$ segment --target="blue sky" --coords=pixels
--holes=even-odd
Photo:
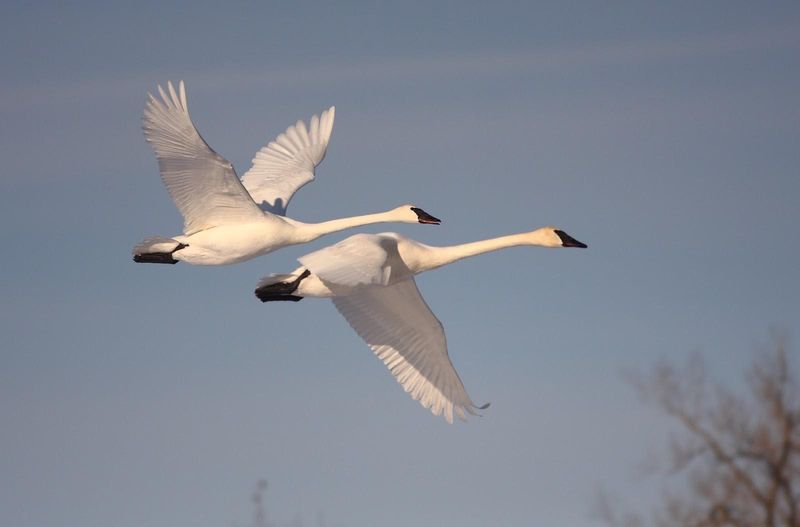
[[[772,326],[800,336],[797,226],[800,222],[800,7],[794,2],[572,3],[336,3],[114,5],[87,2],[73,5],[4,3],[0,10],[0,125],[2,245],[0,395],[0,524],[20,526],[248,525],[250,492],[258,478],[268,478],[267,515],[279,527],[295,522],[347,526],[470,525],[593,525],[589,512],[596,489],[604,485],[632,505],[651,503],[663,480],[640,475],[640,467],[662,448],[670,426],[638,400],[619,372],[703,351],[713,377],[732,384]],[[159,181],[155,160],[139,129],[146,92],[169,79],[186,81],[192,118],[208,142],[243,173],[255,151],[294,121],[337,105],[333,142],[316,180],[292,201],[290,215],[311,222],[414,203],[444,220],[443,226],[377,226],[366,231],[396,230],[429,244],[451,244],[555,224],[590,246],[585,252],[515,249],[468,260],[418,278],[420,289],[446,327],[451,356],[473,400],[493,402],[483,417],[450,427],[411,401],[327,301],[261,305],[251,293],[260,275],[294,269],[296,257],[342,238],[339,234],[228,268],[145,266],[130,261],[130,247],[145,236],[178,234],[182,221]]]

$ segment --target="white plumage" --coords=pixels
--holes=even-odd
[[[274,275],[262,279],[255,292],[262,301],[295,300],[305,297],[331,298],[336,308],[385,365],[410,396],[436,415],[442,415],[451,424],[455,414],[462,419],[489,405],[478,407],[471,400],[449,357],[443,327],[424,300],[416,285],[414,275],[475,255],[514,246],[525,245],[548,247],[587,247],[562,231],[550,226],[530,232],[448,247],[428,246],[395,233],[359,234],[299,258],[301,266],[290,274]]]
[[[184,234],[188,236],[211,227],[259,221],[262,215],[260,210],[236,175],[232,165],[209,147],[194,127],[189,115],[184,84],[180,82],[178,95],[174,89],[172,83],[168,83],[168,95],[159,85],[160,101],[151,94],[144,110],[143,127],[145,137],[155,151],[163,182],[184,219]]]
[[[252,161],[253,165],[242,177],[242,183],[256,202],[260,204],[263,209],[276,214],[284,215],[289,202],[296,191],[315,179],[315,167],[323,161],[332,131],[336,108],[331,107],[319,116],[312,116],[308,130],[303,121],[299,121],[257,152]]]
[[[382,287],[366,287],[357,294],[332,297],[333,303],[349,324],[383,362],[408,394],[435,415],[443,414],[446,420],[452,424],[454,412],[463,420],[466,412],[473,414],[477,407],[471,400],[448,355],[443,326],[426,304],[417,287],[414,279],[411,277],[391,285]]]
[[[326,234],[357,226],[383,222],[422,223],[439,223],[436,219],[412,205],[404,205],[388,211],[311,224],[284,217],[288,204],[297,190],[314,179],[316,166],[324,159],[332,131],[335,112],[333,107],[311,118],[309,127],[300,120],[256,153],[250,170],[240,180],[229,162],[213,150],[201,137],[189,115],[185,86],[181,80],[176,91],[170,81],[166,90],[159,86],[159,99],[150,94],[143,116],[143,130],[156,155],[163,182],[184,219],[184,233],[170,238],[158,237],[146,239],[134,248],[134,261],[155,263],[175,263],[179,261],[203,265],[220,265],[240,262],[290,245],[308,242]]]

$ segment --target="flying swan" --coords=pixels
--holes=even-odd
[[[172,237],[153,237],[145,239],[133,248],[133,259],[137,262],[174,264],[180,261],[198,265],[223,265],[241,262],[290,245],[309,242],[327,234],[362,225],[386,222],[440,224],[439,220],[414,205],[404,205],[385,212],[344,218],[318,223],[305,223],[285,217],[286,207],[297,190],[314,179],[316,166],[324,159],[334,121],[334,106],[312,118],[308,127],[300,120],[256,153],[252,167],[240,180],[229,162],[210,148],[199,134],[189,115],[185,87],[181,80],[177,93],[170,81],[166,91],[159,85],[160,100],[150,94],[143,116],[144,135],[155,151],[162,179],[184,220],[184,234]]]
[[[331,298],[336,308],[373,351],[386,365],[396,379],[411,396],[436,416],[442,414],[448,423],[452,423],[454,411],[463,421],[466,413],[474,414],[488,405],[478,407],[471,400],[449,358],[443,326],[426,304],[415,283],[414,275],[440,267],[468,257],[514,246],[569,247],[587,248],[585,244],[554,227],[545,227],[533,231],[453,246],[441,247],[428,246],[395,233],[369,234],[356,234],[340,242],[298,258],[302,265],[291,273],[263,277],[254,293],[262,301],[298,301],[305,297]]]

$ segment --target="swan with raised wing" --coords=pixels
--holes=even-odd
[[[298,258],[301,266],[289,274],[273,275],[263,278],[254,293],[262,301],[298,301],[305,297],[331,298],[336,308],[373,351],[386,365],[395,378],[412,397],[435,415],[443,414],[447,422],[452,423],[454,413],[462,419],[487,406],[476,406],[467,393],[449,358],[443,326],[426,304],[415,283],[414,275],[446,265],[465,258],[514,246],[567,247],[583,248],[588,247],[556,227],[545,227],[533,231],[454,246],[438,247],[426,245],[395,233],[369,234],[356,234],[342,241]]]
[[[179,261],[200,265],[223,265],[241,262],[287,246],[309,242],[327,234],[358,226],[386,222],[440,224],[439,220],[414,205],[404,205],[385,212],[349,217],[317,223],[305,223],[285,217],[286,207],[297,190],[314,179],[316,166],[324,159],[334,123],[334,107],[312,117],[308,127],[300,120],[256,153],[251,169],[240,180],[229,162],[210,148],[200,135],[189,116],[185,86],[181,80],[177,92],[170,81],[166,90],[158,86],[160,100],[150,94],[144,113],[143,128],[146,139],[154,149],[163,182],[184,219],[184,233],[176,236],[147,238],[133,248],[133,258],[135,262],[175,264]]]

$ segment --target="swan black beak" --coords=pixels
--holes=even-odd
[[[563,231],[559,230],[555,230],[555,232],[560,238],[562,243],[562,247],[588,248],[587,245],[573,238],[569,235]]]
[[[412,207],[411,210],[416,214],[418,218],[418,222],[422,224],[428,224],[439,225],[441,222],[441,220],[429,214],[423,210],[416,207]]]

